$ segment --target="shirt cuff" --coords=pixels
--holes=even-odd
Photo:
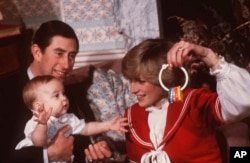
[[[210,71],[210,75],[216,76],[217,81],[223,80],[226,75],[227,77],[227,73],[228,74],[230,69],[229,66],[228,62],[225,61],[224,57],[220,56],[220,57],[217,68],[213,70],[211,68]]]

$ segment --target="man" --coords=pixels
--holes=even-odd
[[[36,163],[54,161],[68,161],[74,151],[75,158],[75,162],[84,162],[84,153],[90,161],[104,159],[111,156],[111,152],[104,141],[100,141],[93,145],[91,145],[89,138],[76,137],[75,139],[71,136],[65,138],[64,134],[71,128],[68,126],[63,127],[57,134],[53,141],[48,146],[43,148],[35,147],[28,147],[17,151],[13,151],[16,144],[23,138],[24,138],[23,131],[25,124],[31,116],[31,112],[26,108],[24,106],[21,96],[22,88],[26,81],[40,75],[52,75],[58,78],[65,79],[72,70],[75,62],[75,58],[78,52],[79,44],[77,37],[73,29],[65,23],[57,20],[54,20],[43,23],[35,33],[31,47],[31,52],[34,59],[25,71],[20,73],[20,88],[18,96],[20,102],[16,114],[19,115],[15,121],[11,126],[14,126],[14,131],[12,131],[11,158],[8,162],[31,162]],[[78,104],[79,100],[72,99],[76,93],[74,88],[75,86],[66,87],[66,93],[69,97],[71,105],[70,111],[75,113],[76,115],[80,116],[79,110],[82,111],[81,107],[85,105]],[[74,144],[80,149],[81,150],[74,149]],[[76,144],[72,142],[75,140]]]

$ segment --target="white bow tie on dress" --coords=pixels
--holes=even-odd
[[[164,146],[160,146],[162,147],[155,150],[153,150],[144,154],[143,155],[140,162],[143,163],[171,163],[171,162],[167,153],[161,149]]]

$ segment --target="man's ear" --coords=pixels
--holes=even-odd
[[[40,48],[37,44],[33,44],[31,47],[31,51],[34,59],[34,61],[40,62],[42,58],[42,53]]]

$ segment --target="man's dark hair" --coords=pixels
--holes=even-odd
[[[75,33],[73,28],[67,24],[59,20],[50,20],[52,21],[48,21],[42,24],[41,25],[33,37],[32,45],[33,44],[37,44],[40,48],[43,52],[44,51],[46,47],[50,45],[51,41],[51,38],[55,36],[60,36],[73,39],[76,41],[77,45],[77,52],[79,48],[79,42],[77,37]]]

